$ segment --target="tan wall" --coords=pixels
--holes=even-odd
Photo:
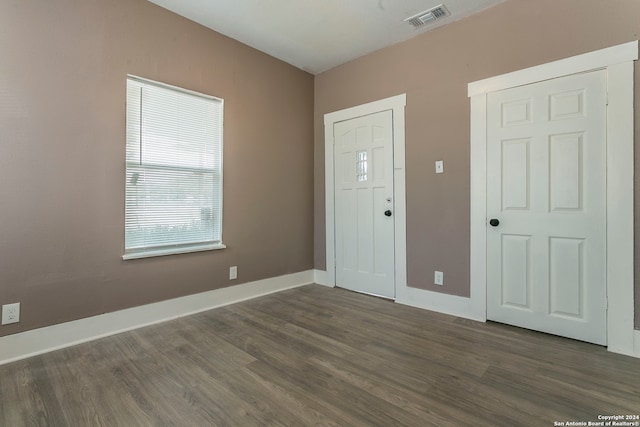
[[[21,324],[0,327],[0,336],[34,328],[231,285],[311,269],[313,262],[313,76],[142,0],[7,0],[0,3],[0,303],[22,302]],[[122,262],[124,227],[125,84],[128,73],[225,98],[224,181],[224,250]],[[227,280],[230,265],[239,265],[239,281]]]
[[[638,39],[640,31],[640,3],[636,0],[539,0],[534,1],[510,0],[479,14],[361,58],[316,76],[315,91],[315,267],[325,270],[324,195],[324,149],[323,114],[406,92],[407,224],[408,281],[410,286],[464,296],[469,296],[469,210],[470,206],[469,101],[467,97],[467,84],[477,80]],[[445,272],[445,286],[441,288],[433,285],[433,270]],[[445,161],[445,174],[434,175],[434,162],[437,158]],[[636,98],[636,129],[640,129],[640,109]],[[636,72],[636,85],[640,87],[640,76]],[[640,301],[636,301],[636,311],[640,313]]]

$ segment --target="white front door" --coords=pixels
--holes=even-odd
[[[487,319],[599,344],[606,344],[606,75],[603,70],[546,81],[487,94]]]
[[[340,122],[334,124],[335,206],[335,233],[336,285],[347,289],[390,298],[395,298],[394,270],[393,153],[393,121],[392,111],[388,110]]]

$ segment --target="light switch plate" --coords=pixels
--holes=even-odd
[[[435,172],[438,174],[440,174],[444,172],[444,167],[443,160],[439,160],[435,162]]]

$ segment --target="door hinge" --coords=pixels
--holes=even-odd
[[[604,300],[604,307],[605,311],[608,310],[608,298],[607,296]]]
[[[609,104],[609,94],[607,91],[606,96],[606,106],[610,105]]]

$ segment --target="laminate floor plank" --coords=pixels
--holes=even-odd
[[[27,361],[20,361],[14,362],[10,365],[12,368],[11,375],[8,374],[0,375],[0,410],[0,426],[10,426],[14,425],[18,426],[25,425],[25,421],[23,416],[23,412],[29,403],[23,402],[22,385],[18,380]]]
[[[307,407],[311,409],[314,413],[319,413],[331,420],[336,424],[340,426],[361,426],[366,425],[364,421],[359,418],[350,411],[343,411],[342,409],[323,399],[318,398],[314,392],[300,384],[297,378],[288,371],[283,371],[279,369],[261,361],[257,361],[246,367],[249,371],[262,381],[266,382],[279,389],[286,390],[289,394],[294,396]],[[314,425],[310,420],[303,425]]]
[[[598,422],[598,415],[640,415],[640,359],[609,353],[602,347],[496,323],[480,323],[400,305],[382,299],[338,289],[309,285],[132,331],[0,366],[0,427],[43,426],[369,426],[553,426],[555,422]]]
[[[326,336],[311,332],[292,324],[288,324],[279,329],[273,329],[272,333],[278,334],[280,340],[288,343],[288,348],[295,352],[298,348],[299,357],[302,361],[312,353],[317,358],[321,357],[325,360],[333,360],[340,364],[352,366],[365,371],[366,375],[380,376],[392,381],[402,381],[404,388],[415,386],[421,391],[440,372],[445,372],[440,365],[431,364],[408,372],[408,365],[403,364],[391,363],[388,355],[378,356],[370,352],[364,351],[362,346],[355,347],[351,346],[336,344],[334,340]],[[285,359],[285,355],[276,355],[271,359],[281,363]],[[265,325],[270,325],[269,318],[265,318],[265,313],[257,315],[266,321]],[[256,357],[262,360],[267,360],[267,356],[263,354],[256,354]],[[237,309],[234,311],[243,311],[243,309]],[[357,361],[352,365],[351,360]],[[258,349],[265,347],[258,345]]]
[[[201,352],[196,352],[189,349],[178,349],[164,355],[176,361],[176,365],[188,365],[195,376],[192,385],[197,386],[203,390],[212,389],[208,384],[208,379],[216,381],[216,388],[222,390],[217,395],[217,401],[228,401],[224,406],[231,407],[237,406],[242,407],[245,403],[249,403],[243,409],[244,413],[251,416],[251,421],[272,425],[280,424],[285,425],[299,425],[303,421],[297,417],[297,411],[292,411],[290,406],[281,404],[281,400],[290,401],[286,399],[281,399],[281,395],[253,380],[247,370],[239,366],[232,368],[225,364],[212,363],[208,355]],[[236,402],[228,402],[231,397]]]
[[[78,420],[78,424],[98,426],[113,426],[118,424],[113,415],[113,411],[103,410],[104,405],[109,405],[113,400],[113,396],[108,395],[109,391],[118,390],[113,381],[107,376],[98,374],[101,379],[99,383],[95,382],[96,365],[90,363],[90,359],[74,353],[73,348],[68,352],[54,352],[42,355],[54,393],[60,405],[64,418]],[[73,366],[69,366],[68,362],[70,354],[76,362]],[[121,408],[120,403],[116,407]],[[132,413],[126,416],[131,417]]]
[[[411,390],[403,384],[380,375],[374,375],[369,371],[359,369],[356,365],[319,358],[314,356],[312,359],[314,364],[332,375],[352,384],[358,388],[366,391],[370,394],[418,417],[423,420],[429,420],[425,425],[446,426],[453,426],[458,425],[465,420],[457,419],[455,415],[436,410],[434,401],[428,398],[431,391],[431,386],[419,391]]]
[[[22,408],[22,416],[21,420],[27,425],[41,426],[58,425],[62,425],[63,417],[59,402],[55,395],[42,358],[31,358],[21,363],[17,378],[18,387],[17,396],[20,402],[26,401],[27,404]]]

